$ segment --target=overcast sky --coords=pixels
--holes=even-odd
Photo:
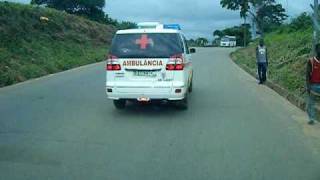
[[[105,11],[113,18],[121,20],[137,22],[148,21],[157,21],[163,23],[180,23],[188,38],[193,38],[201,36],[212,39],[212,32],[217,29],[221,29],[241,24],[242,21],[239,17],[239,13],[221,8],[220,3],[219,5],[220,0],[197,0],[199,1],[191,0],[107,0]],[[302,12],[311,10],[309,5],[314,2],[312,0],[278,0],[287,10],[290,17],[294,17]],[[16,2],[29,3],[31,0],[10,0],[8,1]]]

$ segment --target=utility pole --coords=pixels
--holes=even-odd
[[[256,21],[255,17],[251,17],[252,23],[252,39],[256,39],[257,35]],[[256,8],[254,5],[252,8],[254,13],[256,13]]]
[[[289,9],[289,4],[288,0],[286,0],[286,5],[287,13],[290,17],[289,12],[290,14]]]
[[[313,30],[313,54],[315,54],[315,46],[318,42],[318,38],[319,34],[318,35],[319,29],[319,18],[318,14],[319,6],[318,0],[314,0],[313,11],[314,9],[313,18],[313,25],[314,23]]]
[[[243,30],[244,28],[244,47],[248,46],[247,45],[246,38],[247,40],[247,33],[246,20],[246,15],[244,18]]]

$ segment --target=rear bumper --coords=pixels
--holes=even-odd
[[[151,100],[181,100],[185,98],[185,95],[188,89],[184,86],[170,87],[113,87],[107,86],[106,89],[106,93],[108,98],[114,100],[125,99],[129,99],[136,100],[143,97],[145,98],[149,98]],[[180,93],[176,93],[177,88],[178,89],[182,89]]]

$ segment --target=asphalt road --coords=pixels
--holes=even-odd
[[[306,125],[306,115],[267,87],[258,85],[255,80],[232,62],[228,56],[232,49],[206,49],[198,49],[198,53],[194,55],[194,91],[190,98],[190,106],[188,111],[180,111],[173,108],[161,105],[146,106],[142,105],[130,105],[125,111],[117,111],[106,98],[104,86],[105,80],[104,63],[95,64],[47,77],[0,89],[0,180],[18,179],[29,180],[55,179],[60,180],[154,180],[273,180],[320,180],[320,125],[310,127]]]

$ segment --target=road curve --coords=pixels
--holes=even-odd
[[[0,89],[0,180],[20,179],[41,180],[45,179],[68,180],[108,179],[113,180],[196,180],[205,180],[209,179],[226,180],[320,180],[319,126],[306,127],[306,115],[267,87],[257,85],[256,81],[231,61],[228,56],[232,49],[210,48],[202,48],[194,56],[194,91],[190,97],[190,106],[188,111],[181,111],[162,105],[147,106],[143,105],[131,105],[124,111],[115,110],[111,101],[107,100],[104,87],[105,81],[104,62],[61,73],[55,75]]]

